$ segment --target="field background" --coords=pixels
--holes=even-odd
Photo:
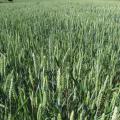
[[[14,2],[10,3],[4,0],[0,0],[0,5],[0,120],[119,120],[120,100],[120,1],[112,1],[108,0],[104,1],[92,0],[64,0],[60,1],[56,0],[14,0]]]

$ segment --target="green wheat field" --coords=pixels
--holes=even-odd
[[[0,0],[0,120],[120,120],[120,0],[103,0],[105,1],[97,0],[14,0],[13,2],[9,2],[6,0]]]

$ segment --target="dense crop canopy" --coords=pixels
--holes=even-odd
[[[107,2],[99,1],[94,2],[88,1],[84,2],[80,1],[51,1],[25,1],[21,2],[17,0],[11,4],[9,3],[0,4],[0,120],[73,120],[119,120],[120,96],[120,3],[118,2],[107,1]]]

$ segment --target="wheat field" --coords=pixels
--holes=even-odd
[[[119,109],[120,111],[120,1],[113,1],[105,0],[107,1],[89,0],[36,0],[15,0],[11,3],[3,0],[0,3],[0,120],[120,120]]]

